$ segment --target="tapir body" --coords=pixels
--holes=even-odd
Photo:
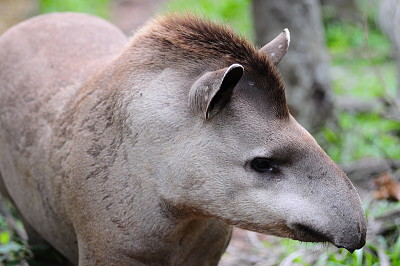
[[[154,20],[134,35],[130,41],[114,26],[98,18],[81,14],[66,13],[41,16],[19,24],[0,37],[0,187],[4,195],[11,199],[21,214],[31,240],[44,239],[76,265],[216,265],[229,242],[232,225],[259,232],[306,241],[327,242],[352,250],[360,248],[365,244],[366,222],[357,192],[346,176],[322,150],[311,136],[291,116],[286,106],[284,87],[276,66],[286,51],[289,40],[287,31],[277,39],[258,50],[225,27],[193,17],[167,16]]]

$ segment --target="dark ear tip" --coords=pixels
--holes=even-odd
[[[244,67],[241,65],[236,63],[234,64],[233,64],[228,68],[229,69],[225,72],[228,73],[231,71],[236,71],[239,75],[239,73],[243,73],[244,71]]]
[[[225,72],[224,77],[223,75],[223,80],[221,85],[222,91],[225,91],[227,89],[233,89],[242,77],[244,72],[244,67],[241,65],[236,63],[231,65],[230,65]]]
[[[226,71],[223,79],[224,79],[229,75],[231,77],[235,77],[239,80],[242,76],[244,72],[244,67],[241,65],[236,63],[231,65],[230,65]]]

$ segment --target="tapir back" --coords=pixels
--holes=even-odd
[[[22,106],[15,106],[20,112],[28,108],[32,108],[29,112],[37,110],[32,106],[38,104],[42,105],[53,104],[57,106],[54,110],[47,110],[55,116],[58,109],[62,109],[61,105],[65,104],[87,78],[92,76],[100,67],[105,65],[111,59],[121,52],[121,48],[127,43],[127,38],[115,27],[101,19],[88,15],[72,13],[58,13],[33,18],[16,26],[1,36],[0,41],[0,93],[1,108],[6,108],[7,102],[11,100],[23,100]]]
[[[63,114],[77,100],[76,96],[85,81],[120,52],[128,40],[121,31],[103,20],[89,15],[65,13],[63,14],[54,14],[38,17],[19,24],[0,37],[0,129],[0,174],[9,193],[24,216],[36,228],[47,228],[41,233],[45,239],[49,237],[63,239],[56,242],[71,246],[75,236],[68,234],[72,239],[67,239],[59,232],[59,228],[70,228],[61,207],[57,205],[62,187],[61,178],[55,169],[48,166],[52,151],[53,133]],[[56,247],[60,250],[68,250],[61,247]],[[72,254],[64,254],[70,258]]]

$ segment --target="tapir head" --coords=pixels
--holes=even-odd
[[[268,63],[268,67],[259,67],[261,63],[248,64],[237,62],[215,70],[203,72],[191,85],[188,100],[188,105],[193,118],[193,124],[188,126],[179,144],[180,159],[174,158],[176,176],[183,176],[170,183],[171,190],[164,196],[177,206],[188,209],[196,210],[196,214],[222,219],[227,223],[246,229],[268,234],[309,242],[329,242],[352,251],[364,247],[366,235],[366,221],[359,197],[353,185],[343,172],[320,147],[314,139],[290,114],[286,106],[284,88],[276,67],[286,52],[290,42],[288,30],[284,30],[277,38],[256,52],[260,59],[264,58]]]

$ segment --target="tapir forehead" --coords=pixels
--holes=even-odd
[[[238,84],[233,94],[231,105],[232,110],[235,114],[244,118],[250,123],[255,123],[257,124],[262,123],[271,125],[275,123],[284,124],[288,122],[290,115],[286,102],[284,86],[280,79],[271,74],[267,73],[263,75],[245,75]]]
[[[229,142],[233,141],[235,146],[246,153],[254,151],[257,155],[274,156],[279,154],[279,157],[288,157],[284,154],[301,155],[301,153],[315,151],[319,153],[321,149],[314,139],[289,113],[287,117],[281,118],[277,114],[279,108],[274,101],[270,101],[269,96],[264,89],[246,86],[241,86],[238,90],[225,110],[222,112],[220,117],[216,117],[221,131],[221,136]],[[274,154],[270,154],[273,150]]]

